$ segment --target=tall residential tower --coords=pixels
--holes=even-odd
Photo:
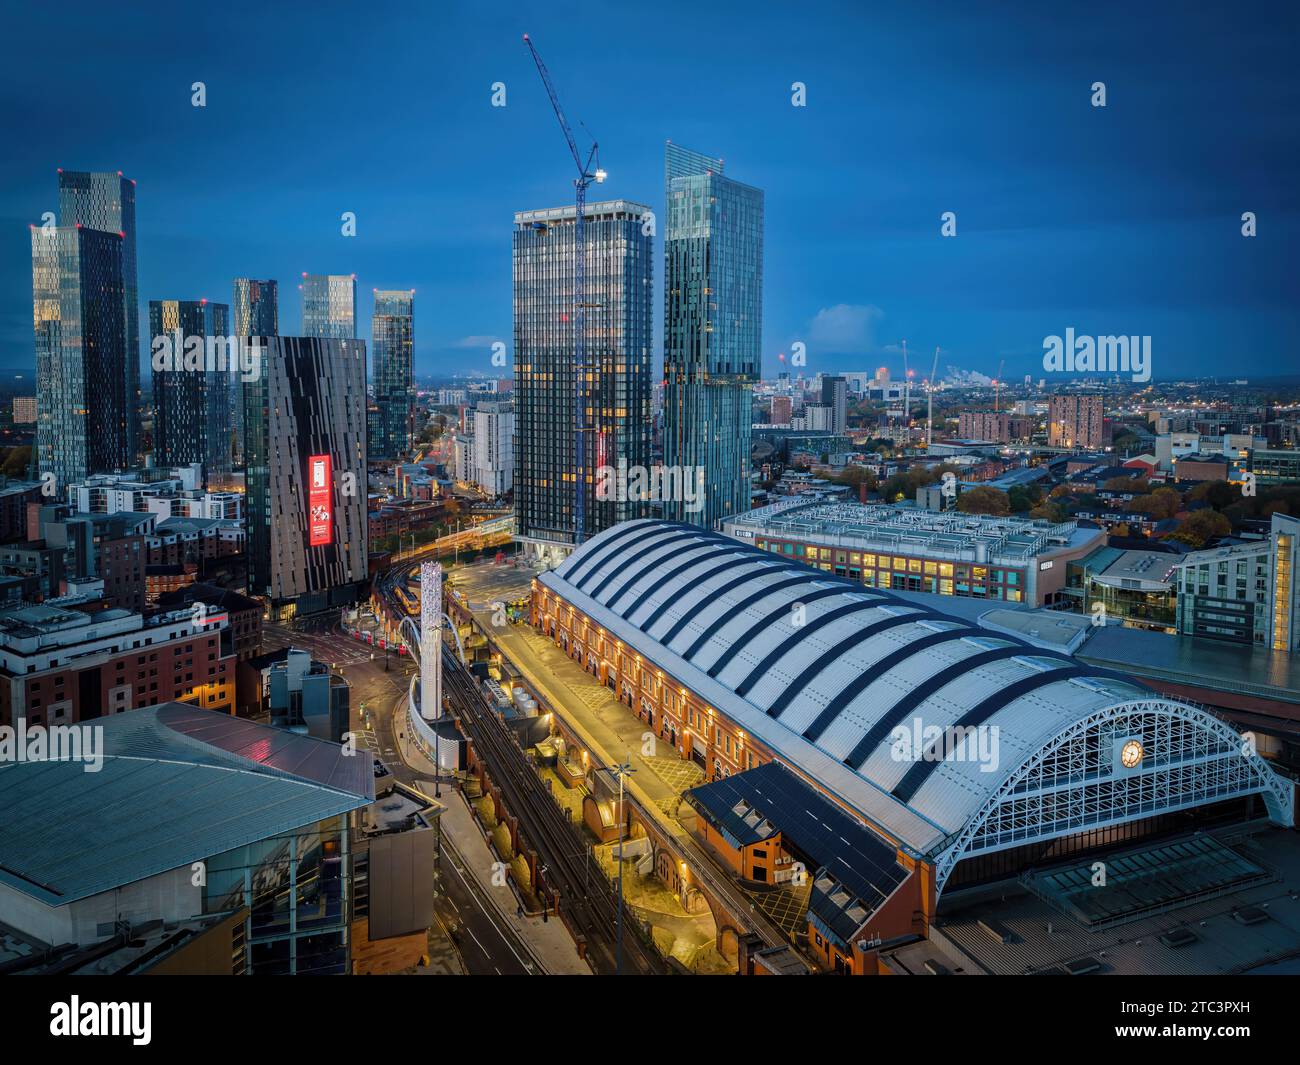
[[[37,458],[41,473],[53,473],[61,486],[91,474],[135,466],[138,447],[139,336],[135,256],[135,185],[118,174],[60,171],[59,223],[32,228],[34,331],[38,395]]]
[[[413,344],[413,290],[401,291],[375,290],[372,323],[372,345],[373,385],[377,414],[370,449],[371,457],[398,458],[412,450],[414,439],[414,392],[412,372]]]
[[[513,240],[515,404],[515,504],[517,535],[531,553],[554,558],[571,551],[574,538],[574,500],[577,481],[575,437],[574,280],[575,206],[516,213]],[[649,466],[651,455],[651,416],[653,253],[652,228],[644,224],[648,208],[628,201],[609,201],[585,205],[585,385],[586,462],[581,478],[586,498],[586,538],[619,522],[647,513],[646,500],[629,498],[619,489],[603,500],[596,495],[600,467]]]
[[[749,509],[751,493],[750,462],[753,387],[761,372],[762,271],[764,198],[762,191],[723,176],[723,162],[669,143],[666,148],[665,299],[664,340],[665,367],[664,464],[688,471],[703,471],[703,506],[693,510],[681,501],[665,501],[664,517],[710,527]]]
[[[302,335],[308,337],[343,339],[356,339],[356,288],[355,275],[321,275],[303,273],[302,278]]]
[[[279,335],[278,307],[278,283],[274,280],[260,280],[236,277],[233,282],[233,312],[234,334],[240,337]]]
[[[238,391],[239,375],[228,368],[231,357],[238,359],[238,347],[230,345],[230,313],[228,305],[199,301],[162,300],[149,302],[151,346],[164,344],[171,350],[173,364],[162,368],[155,363],[152,376],[154,404],[153,453],[156,467],[165,468],[202,463],[205,482],[209,487],[227,484],[232,467],[233,432],[230,395]],[[185,349],[190,337],[203,340],[203,364],[193,365]]]

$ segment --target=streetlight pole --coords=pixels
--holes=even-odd
[[[624,780],[635,771],[628,762],[613,767],[612,771],[616,774],[619,783],[618,802],[618,899],[616,914],[616,975],[622,975],[623,907],[624,894],[623,887],[624,828],[625,824],[624,807]]]

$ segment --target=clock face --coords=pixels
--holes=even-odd
[[[1144,755],[1143,745],[1138,740],[1129,740],[1124,745],[1121,751],[1121,762],[1124,767],[1129,769],[1136,768],[1141,762]]]

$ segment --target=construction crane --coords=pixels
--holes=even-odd
[[[910,423],[910,390],[911,372],[908,365],[907,342],[905,338],[901,342],[904,367],[904,398],[903,423],[905,434]]]
[[[940,348],[936,346],[932,370],[927,386],[928,399],[926,446],[928,452],[932,443],[933,394],[935,387],[935,382],[937,371],[937,363],[940,352]]]
[[[602,183],[608,175],[599,165],[598,145],[594,138],[585,163],[545,65],[528,34],[523,34],[523,40],[531,54],[543,83],[577,169],[577,176],[574,180],[576,209],[574,229],[574,306],[572,318],[574,327],[575,421],[574,431],[575,439],[574,537],[575,547],[584,542],[586,531],[586,404],[585,312],[588,307],[585,294],[585,224],[584,217],[587,188],[593,183]]]
[[[993,382],[995,389],[995,414],[1000,412],[1000,393],[1002,382],[1002,374],[1005,363],[1005,359],[1000,361],[997,376]]]

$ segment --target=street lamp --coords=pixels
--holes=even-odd
[[[623,906],[623,849],[625,819],[624,814],[624,783],[626,778],[636,771],[629,762],[614,766],[610,769],[617,777],[619,786],[618,799],[618,900],[616,915],[616,975],[621,975],[622,969]]]

